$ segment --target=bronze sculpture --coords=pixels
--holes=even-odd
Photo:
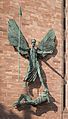
[[[30,48],[25,38],[19,28],[15,21],[16,20],[10,19],[8,22],[8,38],[11,44],[12,45],[13,45],[16,50],[18,50],[19,53],[23,56],[29,60],[29,65],[27,73],[24,80],[30,84],[30,83],[35,81],[38,75],[41,83],[44,87],[46,91],[44,91],[45,96],[40,96],[43,97],[48,97],[44,99],[46,100],[47,99],[49,103],[48,93],[47,92],[48,92],[48,90],[46,86],[45,86],[42,78],[41,69],[39,62],[39,57],[42,58],[46,57],[48,54],[52,54],[54,52],[55,48],[55,33],[53,29],[49,30],[49,32],[47,34],[42,40],[39,44],[37,48],[35,47],[36,41],[35,39],[32,39],[32,48]],[[29,102],[27,103],[31,104],[33,103],[31,99],[29,100],[31,101],[27,101],[28,100],[28,96],[25,96],[23,97],[26,97],[26,102]],[[20,38],[20,42],[19,51],[18,48],[18,44]],[[20,101],[17,102],[19,103],[16,103],[16,106],[19,105]],[[23,96],[22,94],[22,98],[20,96],[19,101],[20,99],[21,98],[22,100]],[[19,33],[20,31],[20,35],[19,37]],[[43,98],[42,101],[40,102],[43,102]],[[39,100],[38,103],[36,104],[39,104]],[[36,105],[35,103],[33,104]],[[33,101],[35,102],[35,100]],[[46,94],[47,93],[47,96]]]
[[[13,105],[14,107],[20,111],[22,107],[22,110],[26,105],[30,105],[34,106],[34,107],[43,103],[47,101],[49,103],[50,102],[49,98],[49,94],[48,89],[46,92],[46,89],[39,95],[40,96],[33,100],[32,99],[30,96],[25,94],[21,94],[20,98],[19,96],[18,102],[17,100]]]

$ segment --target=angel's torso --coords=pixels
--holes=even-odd
[[[35,48],[31,48],[30,50],[29,57],[29,65],[35,68],[37,65],[38,60],[37,57],[37,50]]]

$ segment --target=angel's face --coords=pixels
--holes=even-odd
[[[31,41],[32,45],[32,47],[35,47],[36,41],[35,39],[32,39],[32,43]]]

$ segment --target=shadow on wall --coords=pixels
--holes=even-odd
[[[48,103],[47,101],[37,105],[32,106],[34,107],[36,111],[32,110],[31,105],[23,104],[19,107],[17,109],[20,111],[24,110],[24,119],[28,119],[29,116],[29,119],[31,119],[31,116],[32,114],[37,116],[41,116],[41,115],[50,111],[53,111],[55,114],[58,110],[58,108],[56,104],[55,103],[55,102],[58,103],[51,95],[52,94],[49,94],[50,98],[50,102]],[[23,109],[23,107],[24,107],[24,108]]]
[[[56,113],[58,111],[58,107],[57,106],[54,102],[56,102],[54,98],[50,95],[50,103],[44,102],[46,103],[42,103],[42,104],[35,107],[36,109],[35,113],[32,109],[31,111],[31,105],[29,108],[25,109],[23,113],[24,113],[23,117],[20,117],[13,112],[12,110],[8,111],[7,111],[6,107],[2,104],[0,104],[0,119],[31,119],[31,114],[38,116],[40,116],[44,113],[47,113],[49,111],[54,111]]]
[[[30,107],[26,109],[23,111],[22,110],[23,115],[24,116],[20,117],[11,110],[7,110],[7,109],[4,105],[0,103],[0,119],[31,119],[31,111],[30,113],[31,108]]]
[[[21,118],[13,112],[10,110],[9,112],[4,105],[0,103],[0,119],[23,119]]]
[[[58,110],[58,108],[56,104],[55,105],[55,101],[57,104],[58,102],[57,103],[56,101],[51,95],[50,93],[50,103],[44,102],[46,103],[42,103],[42,104],[37,106],[36,109],[35,113],[34,111],[31,111],[31,113],[37,116],[41,116],[43,113],[47,113],[49,111],[54,111],[56,113]]]
[[[23,113],[24,113],[23,117],[20,117],[13,112],[12,110],[8,111],[7,111],[6,107],[2,104],[0,104],[0,119],[31,119],[31,114],[38,116],[42,116],[41,115],[50,111],[54,111],[56,113],[58,110],[58,108],[56,104],[55,103],[56,101],[51,95],[50,93],[50,103],[44,102],[46,103],[42,103],[42,104],[35,107],[36,109],[36,111],[33,110],[32,111],[31,106],[25,109]],[[33,97],[32,89],[33,91],[33,88],[38,88],[40,87],[40,82],[36,82],[38,83],[35,82],[35,85],[33,83],[32,88],[31,85],[29,88],[29,92]],[[63,78],[59,73],[46,62],[44,61],[46,61],[52,57],[52,55],[50,56],[45,60],[43,59],[44,62],[56,73]],[[44,71],[41,72],[44,74],[43,77],[46,79],[44,81],[46,86],[47,86],[47,82],[46,75],[44,73]],[[57,48],[56,50],[53,56],[55,56],[57,53]],[[36,86],[34,87],[33,86],[33,85]]]

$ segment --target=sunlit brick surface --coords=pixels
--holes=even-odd
[[[63,0],[17,0],[0,0],[0,119],[62,119],[63,102],[62,98],[63,100],[63,78],[62,80],[63,74]],[[21,29],[28,42],[31,48],[31,39],[34,38],[37,40],[37,45],[39,41],[40,42],[47,32],[52,28],[55,30],[57,43],[57,51],[56,55],[51,57],[47,62],[50,65],[48,65],[42,61],[41,64],[43,69],[46,76],[47,82],[49,89],[51,96],[52,94],[53,99],[50,100],[53,101],[49,104],[44,103],[42,106],[34,107],[29,108],[31,109],[24,110],[20,112],[19,112],[12,107],[13,102],[17,100],[21,93],[27,93],[27,89],[22,86],[23,82],[24,76],[27,70],[28,61],[22,57],[20,57],[20,61],[21,69],[20,67],[21,72],[20,76],[20,80],[18,82],[18,54],[14,49],[9,43],[8,38],[8,26],[7,24],[9,19],[12,18],[16,21],[18,25],[20,24],[19,21],[18,11],[19,9],[19,5],[21,5],[23,12],[23,14],[21,18]],[[30,89],[30,93],[32,90],[34,97],[32,98],[36,98],[42,91],[43,89],[40,85],[39,87],[37,82],[37,85],[33,85],[29,87],[28,92]]]

